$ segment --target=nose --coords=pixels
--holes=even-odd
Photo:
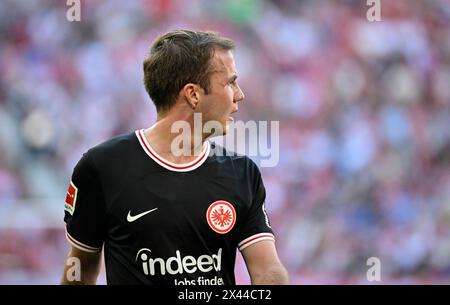
[[[235,99],[234,97],[235,102],[241,102],[245,97],[245,96],[242,90],[238,85],[237,88],[237,92],[235,94]]]

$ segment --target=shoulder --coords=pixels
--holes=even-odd
[[[75,165],[72,177],[75,184],[79,186],[85,182],[82,181],[87,181],[86,184],[91,183],[100,179],[102,173],[111,173],[110,169],[115,167],[119,168],[123,166],[120,164],[126,164],[125,160],[130,157],[130,153],[133,141],[133,135],[135,139],[136,137],[134,133],[124,134],[111,138],[92,147],[83,153],[81,157]]]
[[[119,135],[102,142],[95,146],[89,149],[87,152],[92,158],[96,159],[103,156],[120,156],[122,153],[131,151],[136,148],[137,140],[134,130],[133,132],[126,134]]]
[[[140,151],[138,141],[134,131],[133,132],[116,136],[98,144],[98,145],[92,147],[83,155],[83,159],[87,159],[97,170],[106,166],[128,163],[127,160],[133,160]]]

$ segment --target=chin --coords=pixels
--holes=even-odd
[[[229,122],[222,123],[216,122],[217,123],[216,128],[213,128],[211,133],[209,133],[208,137],[212,137],[223,136],[227,134],[229,129]]]
[[[223,123],[223,135],[225,135],[229,132],[230,126],[230,125],[232,122],[231,120],[227,120],[225,123],[224,125]]]
[[[216,133],[215,131],[215,136],[224,136],[228,133],[229,129],[229,124],[227,123],[223,125],[222,129],[217,131]]]

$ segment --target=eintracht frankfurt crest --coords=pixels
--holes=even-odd
[[[219,200],[211,204],[207,210],[206,217],[208,223],[212,230],[220,234],[224,234],[229,232],[235,224],[236,220],[236,212],[232,204],[228,202],[223,200]]]

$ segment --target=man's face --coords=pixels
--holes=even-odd
[[[234,119],[230,115],[238,110],[238,103],[244,99],[244,95],[237,82],[237,72],[232,52],[224,50],[216,49],[214,56],[212,60],[213,70],[210,80],[210,89],[209,94],[205,95],[203,89],[201,95],[201,102],[197,111],[202,112],[203,125],[210,121],[217,121],[222,127],[222,135],[226,134],[228,130],[230,122]],[[216,130],[214,135],[219,135]]]

